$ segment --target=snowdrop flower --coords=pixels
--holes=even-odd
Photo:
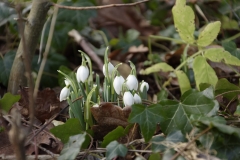
[[[146,87],[146,91],[150,90],[149,89],[149,84],[148,83],[143,81],[141,84],[140,89],[141,93],[142,91],[143,93],[144,87]]]
[[[70,94],[70,91],[68,87],[64,87],[61,91],[60,94],[60,99],[59,97],[60,101],[60,102],[67,99],[67,98]]]
[[[138,88],[138,82],[137,78],[133,75],[129,75],[127,78],[126,84],[129,90],[134,90],[132,89],[137,90]]]
[[[89,75],[89,70],[87,66],[85,66],[81,65],[78,69],[77,72],[77,76],[76,74],[77,78],[77,81],[79,82],[82,81],[80,82],[85,82],[87,79]]]
[[[71,81],[70,80],[66,78],[64,81],[66,86],[67,86],[71,85]]]
[[[141,97],[136,93],[134,95],[134,103],[138,104],[142,103]]]
[[[113,86],[116,93],[119,95],[122,90],[122,86],[125,80],[124,79],[122,76],[116,76],[113,82]]]
[[[124,93],[123,100],[125,107],[128,106],[132,106],[134,103],[134,99],[132,94],[128,91],[127,91]]]
[[[112,63],[108,62],[108,74],[111,75],[114,69],[114,65],[113,67]],[[106,76],[105,65],[104,63],[103,68],[103,72],[104,76]]]

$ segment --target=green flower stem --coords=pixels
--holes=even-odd
[[[104,55],[104,59],[105,69],[106,77],[108,81],[109,82],[110,82],[110,78],[108,72],[108,61],[109,63],[108,58],[108,51],[109,47],[107,47]]]
[[[77,93],[77,87],[74,80],[72,78],[61,71],[59,70],[57,70],[58,72],[64,76],[69,80],[70,80],[72,88],[75,93]]]
[[[130,61],[129,60],[130,66],[132,69],[130,74],[134,75],[136,78],[136,68],[134,64]]]

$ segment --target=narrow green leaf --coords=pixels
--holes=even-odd
[[[226,64],[238,66],[240,66],[240,61],[237,57],[233,56],[228,52],[226,51],[222,48],[211,48],[207,50],[206,49],[204,56],[210,60],[214,62],[222,62]]]
[[[141,104],[134,104],[132,107],[132,111],[130,115],[129,114],[129,119],[128,119],[130,123],[138,123],[140,126],[141,131],[146,142],[148,142],[152,137],[156,129],[156,126],[162,118],[160,115],[160,105],[158,104],[151,105],[147,107]]]
[[[183,71],[178,70],[176,71],[175,72],[177,76],[178,80],[178,82],[180,87],[181,93],[182,94],[187,91],[191,89],[191,86],[189,80],[187,76]]]
[[[238,104],[236,108],[236,111],[234,112],[234,116],[238,116],[239,118],[240,114],[240,104]]]
[[[224,95],[222,96],[228,99],[228,100],[232,100],[232,99],[237,97],[240,93],[240,87],[237,86],[229,82],[227,79],[223,78],[224,79],[220,79],[217,83],[215,89],[215,95],[217,96],[221,94]]]
[[[82,145],[85,140],[86,133],[82,133],[84,134],[79,134],[72,136],[69,137],[69,141],[65,144],[63,150],[61,152],[59,158],[58,156],[58,160],[65,160],[69,159],[70,160],[74,160],[78,154],[80,150]]]
[[[81,129],[79,120],[76,118],[70,118],[72,119],[68,119],[66,123],[62,125],[57,126],[51,129],[50,132],[60,139],[63,143],[67,143],[68,140],[70,136],[72,136],[83,132],[82,131]]]
[[[122,144],[120,144],[116,141],[112,141],[111,144],[110,142],[106,148],[107,152],[106,153],[106,158],[107,160],[111,160],[115,157],[119,156],[124,157],[126,156],[127,152],[128,149]]]
[[[192,127],[192,125],[190,121],[190,117],[192,114],[203,115],[211,116],[216,114],[218,107],[219,107],[217,102],[218,101],[207,98],[203,93],[204,92],[199,92],[195,90],[192,90],[185,92],[181,98],[181,102],[179,102],[171,100],[164,100],[159,103],[160,105],[159,111],[162,118],[160,120],[160,125],[162,130],[164,134],[167,134],[174,131],[180,130],[184,133],[191,131]]]
[[[218,78],[215,72],[212,67],[208,64],[205,58],[201,56],[199,56],[195,58],[193,64],[193,68],[196,84],[197,88],[199,88],[199,85],[202,83],[207,83],[213,85],[215,87],[216,84],[218,80]]]
[[[193,44],[195,41],[194,36],[195,26],[194,22],[195,16],[193,11],[191,8],[191,7],[185,5],[186,1],[184,0],[178,0],[172,10],[174,22],[175,27],[179,34],[182,40],[186,42],[186,43]]]
[[[8,93],[4,94],[4,95],[2,99],[0,99],[0,109],[5,110],[3,111],[8,112],[14,103],[18,102],[20,100],[21,96],[19,95],[12,95],[11,93]]]
[[[210,23],[203,29],[204,30],[200,32],[197,42],[198,45],[202,47],[206,47],[206,46],[210,45],[217,36],[220,30],[221,24],[220,20],[215,22]]]
[[[141,69],[140,74],[150,74],[156,72],[162,71],[163,72],[169,72],[175,70],[172,68],[173,67],[164,62],[160,62],[162,63],[158,63],[154,65],[152,65],[152,66],[145,69],[146,70],[142,70]]]

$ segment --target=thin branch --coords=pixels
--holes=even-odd
[[[107,8],[114,7],[118,7],[131,6],[135,6],[142,3],[149,1],[150,0],[142,0],[144,1],[135,2],[135,3],[119,4],[113,4],[98,6],[81,7],[75,7],[69,6],[65,6],[54,3],[52,3],[52,5],[57,7],[60,8],[64,9],[77,10],[95,10]]]

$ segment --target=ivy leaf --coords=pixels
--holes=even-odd
[[[201,56],[199,56],[195,58],[193,64],[194,75],[195,77],[196,85],[199,89],[199,85],[202,83],[207,83],[212,85],[215,86],[218,80],[218,78],[215,72],[212,67],[208,64],[205,58]]]
[[[18,102],[20,100],[21,96],[19,95],[12,95],[11,93],[8,93],[4,94],[4,95],[2,99],[0,99],[0,109],[5,110],[3,111],[8,112],[14,103]]]
[[[140,74],[150,74],[156,72],[162,71],[163,72],[167,72],[175,70],[172,68],[173,67],[164,62],[160,62],[162,63],[158,63],[154,65],[152,65],[152,66],[145,69],[146,70],[142,70],[141,69]]]
[[[191,89],[191,86],[189,80],[187,76],[183,71],[178,70],[176,71],[175,72],[177,76],[178,80],[178,82],[180,87],[181,93],[182,94],[187,91]]]
[[[216,150],[217,152],[217,156],[222,159],[239,159],[240,157],[239,151],[240,149],[240,143],[239,145],[240,137],[240,129],[230,126],[226,125],[226,120],[222,117],[198,117],[192,118],[190,119],[194,119],[194,123],[193,124],[200,128],[202,130],[206,128],[206,126],[211,126],[211,130],[208,133],[201,136],[199,140],[202,144],[206,148],[210,150]],[[210,140],[210,145],[209,143]]]
[[[222,96],[228,99],[228,100],[232,100],[232,99],[237,97],[240,93],[240,87],[237,86],[229,82],[227,79],[223,78],[224,79],[220,79],[217,83],[215,89],[215,95],[217,96],[221,94],[224,95]],[[231,92],[229,93],[226,92]],[[234,91],[236,92],[233,92]]]
[[[151,139],[156,129],[157,122],[158,123],[162,118],[160,115],[160,105],[157,104],[151,105],[147,107],[143,105],[139,104],[136,104],[132,106],[132,111],[130,115],[129,114],[129,119],[128,119],[130,123],[137,123],[140,125],[141,133],[142,133],[145,140],[147,142]]]
[[[128,149],[122,144],[120,144],[116,141],[112,141],[111,144],[110,142],[106,148],[107,152],[106,153],[106,159],[108,160],[112,160],[113,158],[118,156],[125,157],[127,153]]]
[[[214,62],[222,62],[226,64],[238,66],[240,66],[240,61],[237,57],[233,56],[228,52],[226,51],[222,48],[211,48],[206,50],[204,56],[210,60]]]
[[[69,137],[69,139],[68,143],[65,144],[63,150],[61,152],[59,158],[58,156],[58,160],[75,159],[79,152],[83,143],[85,140],[86,133],[82,133],[84,134],[79,134],[72,136]]]
[[[172,10],[174,22],[175,27],[179,34],[182,40],[186,42],[187,43],[192,44],[195,42],[194,35],[195,27],[194,20],[195,16],[193,11],[191,8],[191,7],[184,5],[186,4],[186,0],[177,0],[175,5]]]
[[[193,114],[210,116],[215,115],[219,107],[217,101],[209,98],[205,96],[203,92],[199,92],[195,90],[191,90],[186,92],[185,92],[181,98],[181,102],[179,102],[171,100],[164,100],[158,104],[160,104],[160,106],[159,111],[162,118],[160,119],[160,123],[162,131],[166,134],[167,134],[174,131],[180,130],[184,133],[191,131],[192,127],[192,125],[190,121],[190,116]]]
[[[5,86],[7,86],[10,73],[10,71],[12,67],[13,62],[16,52],[14,51],[10,51],[6,53],[3,58],[0,58],[0,82]]]
[[[210,23],[203,29],[204,30],[200,32],[197,42],[198,45],[202,47],[206,47],[206,46],[210,45],[217,36],[220,30],[221,24],[220,20],[215,22]]]
[[[72,118],[68,119],[66,123],[62,125],[57,126],[51,129],[50,132],[60,139],[63,143],[67,143],[68,140],[70,136],[76,135],[77,134],[82,133],[81,127],[80,127],[81,125],[78,119],[76,118]]]

